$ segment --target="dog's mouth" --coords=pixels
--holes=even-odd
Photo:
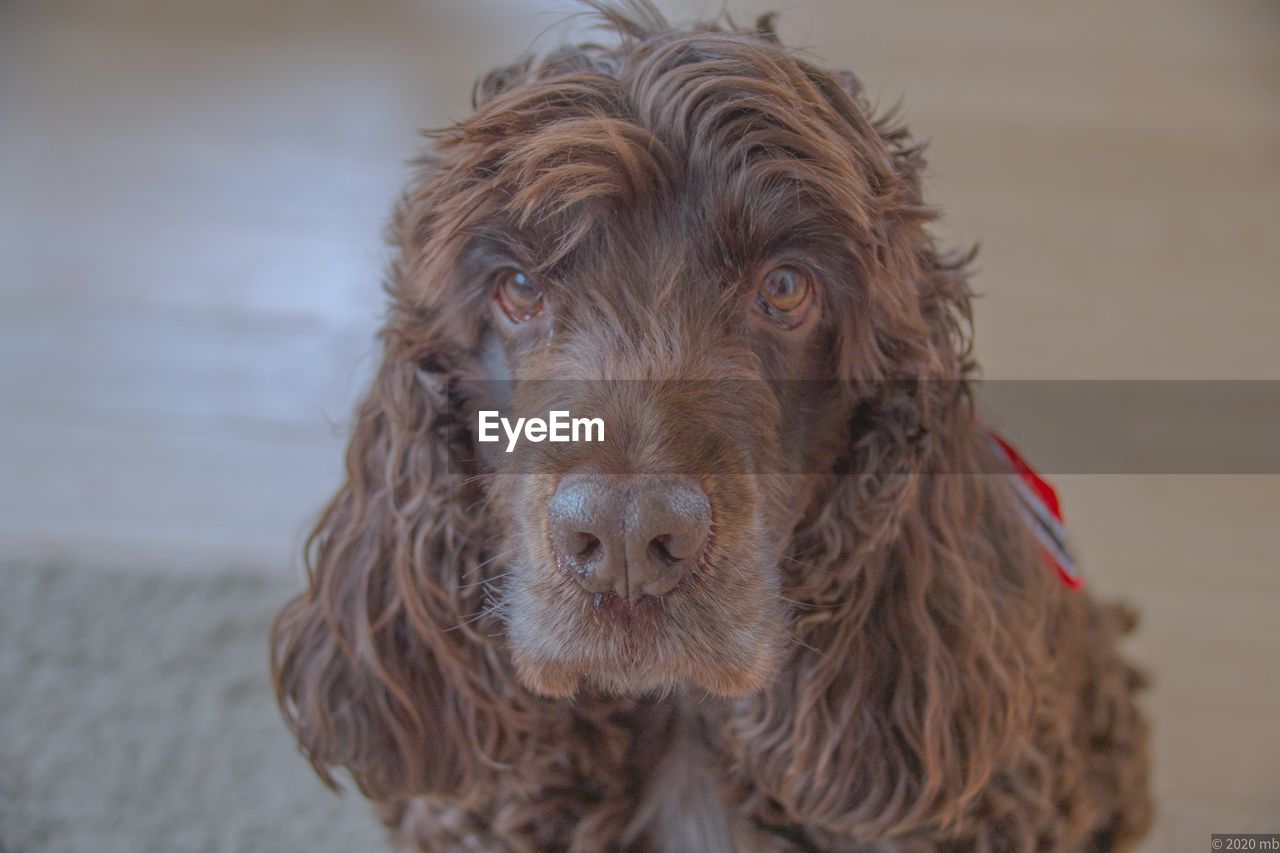
[[[598,613],[602,623],[621,633],[632,636],[661,631],[668,616],[667,609],[671,596],[687,595],[692,584],[689,578],[682,578],[667,595],[642,595],[633,599],[625,598],[615,593],[590,593],[590,606]]]
[[[519,579],[508,588],[505,604],[508,640],[519,679],[532,691],[550,697],[571,697],[584,690],[620,696],[652,695],[688,688],[726,697],[741,696],[764,689],[779,668],[785,645],[785,614],[779,597],[762,575],[760,584],[743,583],[748,572],[740,573],[737,589],[726,589],[710,575],[689,575],[665,595],[624,598],[615,594],[590,594],[570,583],[554,583],[552,572],[512,572]]]

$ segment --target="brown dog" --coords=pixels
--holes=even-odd
[[[1139,680],[1113,649],[1127,618],[1060,583],[1045,565],[970,401],[968,257],[939,251],[925,227],[933,214],[920,197],[921,148],[891,118],[873,116],[853,76],[818,69],[778,44],[766,19],[756,31],[672,30],[649,6],[598,10],[619,37],[616,47],[581,46],[491,72],[478,87],[475,115],[438,135],[397,215],[384,360],[356,421],[344,482],[309,543],[310,588],[282,611],[273,631],[273,669],[286,718],[322,778],[341,766],[382,811],[398,850],[1110,850],[1128,848],[1148,826],[1144,724],[1131,699]],[[525,414],[557,408],[599,414],[609,433],[602,443],[532,444],[520,455],[478,442],[476,413],[487,405]]]

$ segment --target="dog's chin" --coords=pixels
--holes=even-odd
[[[596,693],[617,697],[653,697],[680,691],[694,691],[727,698],[740,697],[758,692],[767,687],[780,667],[779,654],[760,654],[746,666],[713,666],[700,669],[681,665],[621,666],[611,668],[596,662],[540,659],[515,651],[513,655],[518,678],[527,689],[547,698],[573,698],[584,693]]]
[[[597,613],[577,624],[563,612],[557,615],[535,606],[537,614],[521,612],[522,608],[513,605],[508,624],[509,645],[518,678],[529,690],[547,697],[572,697],[586,691],[624,698],[659,695],[680,691],[701,692],[722,697],[739,697],[763,690],[780,669],[785,649],[785,616],[776,601],[741,608],[742,616],[693,632],[676,627],[683,622],[660,612],[628,623],[605,623]]]

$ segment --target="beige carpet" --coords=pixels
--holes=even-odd
[[[359,795],[334,796],[315,779],[277,714],[266,673],[266,632],[269,618],[288,591],[254,577],[164,575],[0,564],[0,849],[6,853],[182,853],[186,851],[362,851],[382,849],[380,831]]]

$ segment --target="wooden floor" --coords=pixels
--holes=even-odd
[[[177,571],[293,571],[304,524],[334,484],[350,406],[371,366],[384,254],[379,231],[417,145],[415,130],[463,116],[474,77],[517,53],[565,15],[559,0],[181,1],[163,0],[9,0],[0,11],[0,553],[102,565],[154,565]],[[1060,4],[791,0],[780,22],[784,38],[857,73],[886,106],[901,97],[916,132],[934,139],[930,193],[948,217],[941,231],[957,241],[982,240],[978,333],[987,376],[1006,378],[1280,378],[1280,6],[1265,0],[1145,0]],[[1280,476],[1091,476],[1059,478],[1092,586],[1139,603],[1146,621],[1133,649],[1156,677],[1152,696],[1160,820],[1147,851],[1208,850],[1209,833],[1280,830]],[[748,19],[759,4],[730,3],[737,18]]]

